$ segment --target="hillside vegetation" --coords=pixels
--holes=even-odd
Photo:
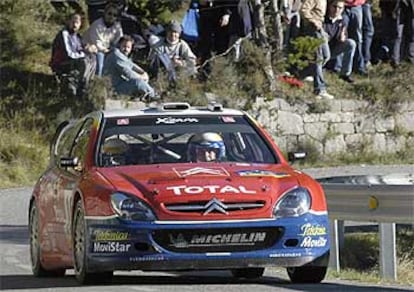
[[[95,79],[88,97],[83,100],[74,100],[60,94],[58,85],[48,65],[52,40],[62,25],[70,10],[58,12],[45,0],[5,0],[0,3],[1,15],[0,19],[1,51],[0,68],[1,72],[0,127],[0,166],[3,170],[0,174],[0,187],[7,187],[32,184],[46,166],[48,159],[48,144],[55,128],[62,120],[80,116],[91,110],[102,107],[103,100],[110,92],[104,79]],[[153,84],[163,95],[165,101],[188,101],[194,104],[204,104],[208,101],[204,92],[211,92],[226,105],[249,109],[257,96],[265,96],[268,100],[278,96],[284,98],[289,102],[314,101],[310,83],[300,89],[278,81],[276,90],[270,91],[268,81],[263,69],[267,64],[264,49],[257,47],[253,42],[243,42],[244,56],[237,64],[233,62],[230,55],[214,59],[211,74],[207,81],[200,81],[196,79],[184,79],[174,88],[168,87],[162,78]],[[387,64],[375,65],[368,77],[359,77],[355,85],[347,84],[328,72],[326,77],[329,84],[329,91],[338,98],[367,100],[373,103],[382,104],[386,110],[393,111],[396,103],[404,100],[413,99],[414,75],[413,66],[405,65],[395,70]],[[284,71],[288,67],[287,60],[273,51],[272,66],[276,73]],[[178,18],[182,13],[182,9],[177,12],[161,13],[165,19]],[[148,5],[152,1],[143,1]]]

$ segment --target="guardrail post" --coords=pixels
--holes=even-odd
[[[338,220],[334,219],[335,220],[330,220],[330,239],[331,243],[330,248],[330,255],[329,266],[335,270],[338,274],[340,271],[339,248],[338,231]]]
[[[345,224],[344,220],[337,220],[338,224],[337,222],[338,241],[338,245],[340,251],[343,247],[345,243]]]
[[[397,276],[396,263],[397,259],[396,254],[396,240],[395,229],[396,231],[395,223],[380,223],[379,227],[380,235],[380,271],[382,278],[387,279],[391,279],[395,281],[397,280]]]

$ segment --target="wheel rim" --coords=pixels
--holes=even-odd
[[[84,223],[82,211],[78,209],[75,223],[74,234],[74,247],[75,263],[75,267],[76,271],[80,272],[83,270],[84,266],[83,267],[84,259],[85,244]]]
[[[32,267],[36,267],[36,266],[39,262],[40,255],[39,254],[40,251],[38,225],[38,218],[37,211],[36,207],[33,206],[31,211],[30,230],[30,252]]]

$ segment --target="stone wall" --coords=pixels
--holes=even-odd
[[[253,108],[249,113],[259,121],[270,133],[283,151],[292,151],[311,147],[320,154],[331,155],[348,152],[371,151],[377,154],[386,153],[394,153],[414,147],[414,101],[404,103],[393,106],[394,110],[388,112],[377,105],[371,105],[367,102],[350,100],[339,100],[319,101],[312,103],[289,104],[284,99],[276,99],[268,101],[258,98]]]

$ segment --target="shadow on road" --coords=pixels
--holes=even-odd
[[[28,226],[26,225],[0,225],[0,242],[6,243],[19,244],[24,245],[29,243],[29,237]]]
[[[138,285],[142,286],[151,285],[152,289],[156,289],[157,286],[176,285],[190,285],[196,291],[205,289],[204,285],[225,285],[231,290],[231,286],[237,286],[244,285],[239,291],[250,291],[253,289],[261,290],[257,286],[268,286],[276,288],[282,288],[294,291],[356,291],[371,291],[402,292],[407,290],[398,288],[374,286],[363,286],[352,283],[342,283],[338,284],[334,283],[308,284],[293,284],[284,279],[276,277],[264,277],[254,280],[236,279],[229,276],[223,272],[223,276],[212,275],[201,273],[194,273],[194,275],[185,275],[175,274],[164,276],[120,275],[116,275],[111,283],[94,286],[101,286],[105,285],[107,291],[119,291],[120,286],[125,286]],[[1,290],[26,289],[34,289],[51,288],[54,290],[58,288],[79,287],[75,290],[90,290],[91,286],[80,286],[73,275],[69,275],[61,278],[36,278],[30,275],[4,275],[0,277],[0,286]],[[195,285],[201,285],[198,289]],[[220,287],[221,290],[227,287]]]

